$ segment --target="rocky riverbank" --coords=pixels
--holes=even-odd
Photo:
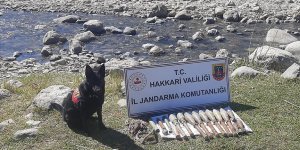
[[[143,0],[125,0],[121,1],[113,0],[77,0],[73,1],[69,0],[51,0],[47,1],[29,0],[1,0],[0,9],[8,9],[32,11],[66,12],[78,12],[104,14],[113,14],[125,16],[146,17],[151,17],[156,15],[159,17],[166,17],[168,16],[173,17],[180,14],[183,10],[194,19],[201,19],[212,16],[223,18],[227,21],[237,21],[251,19],[250,22],[260,20],[266,20],[270,22],[274,21],[277,22],[284,22],[299,21],[300,17],[299,13],[300,7],[300,0],[272,0],[268,1],[244,0],[195,0],[169,0],[165,1]],[[236,19],[227,19],[228,16],[234,15]]]

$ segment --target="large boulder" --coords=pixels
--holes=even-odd
[[[62,42],[62,43],[67,41],[67,39],[61,36],[61,35],[54,31],[49,31],[44,35],[43,40],[43,44],[47,45],[56,44],[60,42]]]
[[[89,42],[96,39],[95,35],[90,31],[85,31],[87,32],[80,33],[75,35],[74,39],[85,43]]]
[[[281,76],[282,77],[288,79],[294,79],[300,76],[300,65],[299,65],[295,63],[289,67]]]
[[[294,54],[295,57],[299,59],[297,60],[300,60],[300,41],[296,41],[296,42],[291,43],[286,46],[285,50],[291,52],[293,54]]]
[[[228,22],[239,22],[240,20],[240,15],[238,11],[234,10],[230,10],[226,11],[223,15],[223,19]]]
[[[148,17],[152,17],[157,16],[155,17],[163,18],[167,17],[169,13],[168,9],[165,5],[161,4],[158,4],[154,6],[148,16]]]
[[[105,33],[105,28],[104,30],[103,23],[101,21],[97,20],[90,20],[86,22],[83,24],[84,29],[88,31],[90,31],[95,34],[100,34]]]
[[[263,73],[256,70],[246,66],[242,66],[236,69],[231,73],[231,77],[239,77],[243,76],[250,77],[254,77],[258,75],[258,74],[262,74]]]
[[[76,21],[80,19],[80,17],[76,15],[69,15],[67,16],[62,17],[54,19],[53,20],[54,22],[61,23],[76,23]]]
[[[11,95],[10,91],[9,91],[5,89],[0,89],[0,100],[4,98],[9,97]]]
[[[41,108],[46,109],[50,109],[50,103],[53,102],[57,103],[58,104],[62,105],[62,102],[66,99],[70,98],[71,90],[70,88],[63,85],[54,85],[42,90],[38,93],[38,95],[34,98],[33,103],[33,105],[38,107]]]
[[[192,18],[190,14],[185,10],[183,10],[181,11],[177,13],[176,12],[175,19],[182,20],[191,20]]]
[[[263,46],[255,49],[255,51],[250,55],[249,56],[249,60],[252,61],[265,65],[268,68],[266,69],[270,69],[283,72],[295,62],[297,62],[296,58],[293,55],[293,54],[287,51],[281,49],[268,46]]]
[[[72,39],[69,44],[69,49],[72,54],[78,54],[82,52],[83,48],[83,43],[78,40],[74,39]]]
[[[282,44],[287,44],[297,41],[297,37],[296,39],[295,37],[288,33],[286,32],[288,31],[277,29],[270,29],[267,34],[266,39],[267,42],[274,42]]]

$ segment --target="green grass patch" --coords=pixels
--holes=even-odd
[[[112,74],[106,78],[106,97],[103,109],[104,123],[109,129],[105,131],[99,131],[94,123],[89,123],[95,127],[93,138],[82,135],[70,130],[62,120],[61,116],[57,111],[34,110],[34,120],[42,121],[40,127],[38,136],[21,140],[16,140],[12,138],[14,133],[21,129],[30,128],[25,124],[26,120],[24,116],[32,110],[29,107],[33,99],[39,91],[49,86],[60,84],[75,88],[84,78],[79,74],[35,74],[27,77],[23,77],[19,79],[25,85],[21,88],[17,89],[7,88],[14,92],[13,96],[4,100],[0,101],[0,121],[12,118],[17,124],[6,127],[0,134],[0,146],[4,149],[110,149],[114,148],[125,149],[136,149],[140,148],[149,149],[300,149],[300,126],[299,121],[300,109],[283,101],[286,100],[295,104],[300,105],[299,94],[300,84],[300,80],[287,80],[283,79],[277,74],[273,74],[269,76],[261,76],[254,78],[235,78],[231,80],[231,90],[232,102],[231,106],[238,114],[252,129],[254,133],[237,137],[221,138],[214,139],[209,142],[204,141],[201,137],[187,141],[178,141],[174,140],[161,142],[153,145],[141,145],[134,143],[130,136],[123,132],[126,128],[125,123],[128,120],[126,108],[119,108],[117,101],[123,97],[120,90],[121,86],[122,77],[117,74]]]

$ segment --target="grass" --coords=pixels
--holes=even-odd
[[[127,128],[125,124],[128,119],[126,108],[119,108],[117,101],[121,98],[123,98],[120,90],[122,78],[114,73],[106,78],[106,98],[103,112],[104,122],[109,129],[105,131],[100,131],[95,127],[94,133],[92,137],[87,137],[70,130],[63,121],[59,113],[55,111],[49,111],[34,109],[34,120],[42,121],[38,136],[21,140],[16,140],[12,138],[14,133],[18,130],[28,128],[25,123],[26,122],[25,115],[31,111],[30,106],[33,99],[39,91],[51,85],[60,84],[75,88],[82,79],[81,75],[63,74],[36,74],[18,79],[26,85],[20,89],[4,86],[14,92],[13,96],[4,100],[0,101],[0,121],[12,118],[16,123],[5,128],[0,137],[0,143],[1,149],[110,149],[114,148],[125,149],[229,149],[300,149],[300,109],[285,102],[285,99],[300,106],[299,94],[300,84],[300,80],[287,80],[280,78],[279,74],[274,74],[267,76],[261,76],[254,78],[235,78],[231,80],[231,88],[232,102],[231,106],[238,114],[252,129],[254,133],[237,137],[223,138],[215,139],[209,142],[204,141],[201,137],[187,141],[178,141],[174,140],[161,142],[153,145],[142,145],[133,142],[132,138],[124,132]],[[91,123],[91,127],[96,125]]]

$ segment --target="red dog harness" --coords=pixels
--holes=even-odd
[[[78,89],[75,89],[72,94],[72,101],[76,107],[77,105],[78,107],[79,98],[77,98],[81,95],[80,94]]]

